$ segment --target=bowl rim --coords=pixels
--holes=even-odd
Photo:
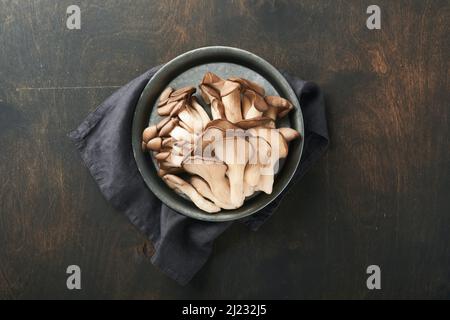
[[[179,55],[165,64],[149,79],[141,93],[136,105],[132,121],[132,145],[133,155],[139,172],[150,191],[165,204],[170,208],[179,213],[198,220],[213,222],[220,222],[236,220],[252,215],[262,210],[275,200],[285,189],[292,179],[299,165],[303,151],[304,143],[304,125],[302,111],[297,96],[286,79],[277,69],[264,59],[248,51],[234,47],[220,46],[209,46],[191,50]],[[153,108],[153,104],[146,103],[149,87],[153,83],[161,82],[167,84],[172,79],[170,75],[177,68],[183,67],[186,70],[197,65],[195,61],[202,58],[207,59],[211,59],[210,63],[217,62],[226,62],[233,63],[230,59],[235,56],[238,60],[243,60],[261,70],[256,70],[246,65],[240,64],[243,66],[251,69],[267,79],[267,75],[277,82],[276,91],[283,91],[289,98],[295,107],[295,117],[298,122],[302,139],[299,142],[299,151],[295,163],[288,176],[279,190],[272,192],[264,203],[256,208],[250,208],[237,214],[236,210],[241,211],[241,207],[235,210],[224,210],[218,213],[212,214],[204,212],[200,209],[187,208],[183,203],[187,201],[166,186],[166,188],[178,197],[180,204],[169,201],[164,193],[155,185],[161,182],[165,185],[160,178],[158,182],[152,180],[143,170],[144,164],[142,158],[144,153],[141,148],[141,136],[142,132],[139,133],[139,125],[136,120],[140,112],[143,112],[143,108]],[[153,99],[155,102],[159,95],[160,91]],[[220,61],[221,57],[226,61]],[[192,59],[194,63],[190,62]]]

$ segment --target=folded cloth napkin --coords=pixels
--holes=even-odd
[[[150,238],[156,249],[151,262],[182,285],[187,284],[207,260],[212,250],[213,241],[230,226],[232,222],[207,222],[195,220],[179,214],[162,203],[148,188],[141,177],[134,159],[131,142],[131,130],[133,116],[137,102],[146,84],[160,67],[154,67],[115,92],[84,120],[69,136],[78,149],[85,164],[98,185],[105,198],[118,210],[124,213],[137,228]],[[284,72],[283,73],[299,98],[303,114],[305,127],[304,148],[300,164],[291,183],[281,195],[268,206],[256,214],[240,220],[253,230],[257,230],[275,211],[288,191],[305,173],[327,148],[329,142],[323,96],[318,86],[310,82],[306,82]]]

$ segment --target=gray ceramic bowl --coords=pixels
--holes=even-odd
[[[161,92],[169,85],[176,88],[188,85],[198,85],[206,71],[211,71],[225,78],[232,76],[240,77],[255,81],[264,87],[267,95],[279,95],[291,101],[295,107],[281,123],[277,123],[277,127],[284,126],[289,126],[300,132],[303,138],[304,134],[303,119],[298,99],[290,86],[282,75],[271,64],[259,57],[249,52],[236,48],[216,46],[196,49],[180,55],[163,66],[147,84],[137,104],[132,125],[132,143],[135,159],[139,170],[145,182],[153,193],[165,204],[176,211],[192,218],[207,221],[225,221],[234,220],[254,214],[272,202],[284,189],[289,183],[299,164],[303,146],[303,139],[297,140],[290,143],[288,156],[283,162],[280,169],[275,178],[272,194],[259,193],[245,201],[243,206],[234,210],[224,210],[215,214],[209,214],[199,209],[188,199],[181,196],[168,187],[158,175],[155,162],[151,155],[141,150],[141,138],[143,130],[151,123],[159,121],[155,105]],[[209,107],[204,108],[209,111]]]

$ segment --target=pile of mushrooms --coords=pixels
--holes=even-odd
[[[199,86],[202,100],[211,108],[211,118],[194,94],[197,88],[191,86],[175,90],[169,86],[161,93],[157,105],[158,115],[164,118],[158,123],[150,126],[143,131],[142,142],[143,151],[152,151],[159,167],[158,174],[170,188],[190,198],[197,207],[209,213],[216,213],[222,209],[231,210],[241,207],[246,199],[259,191],[271,194],[275,175],[278,169],[279,160],[288,156],[288,143],[300,137],[299,133],[291,128],[276,128],[276,120],[285,116],[293,109],[292,103],[280,96],[265,96],[265,89],[250,80],[233,77],[225,80],[208,71]]]

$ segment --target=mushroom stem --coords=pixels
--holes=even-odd
[[[241,101],[240,92],[240,88],[238,84],[230,81],[226,81],[223,90],[226,95],[222,96],[222,101],[224,106],[226,118],[233,123],[242,120]],[[227,84],[233,84],[228,86]]]
[[[243,137],[226,137],[223,142],[215,143],[214,151],[217,158],[226,163],[228,167],[227,174],[230,184],[230,202],[237,207],[241,207],[245,199],[244,188],[244,173],[247,162],[253,156],[249,153],[252,153],[251,146]]]

